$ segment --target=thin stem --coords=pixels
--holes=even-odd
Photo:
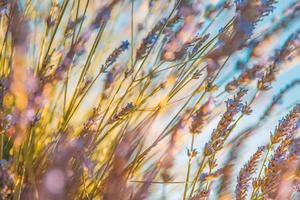
[[[69,2],[69,0],[65,0],[63,3],[62,8],[60,12],[60,14],[57,21],[56,25],[54,29],[54,31],[50,39],[47,50],[46,51],[45,55],[43,60],[45,60],[47,57],[50,51],[54,41],[54,39],[58,30],[59,26],[61,22],[66,9]],[[43,64],[43,61],[42,62]]]
[[[268,157],[272,149],[272,145],[273,147],[272,142],[269,146],[268,144],[267,152],[264,158],[260,169],[258,175],[257,180],[259,180],[262,174],[265,167],[266,163],[268,159]],[[255,195],[259,188],[260,187],[256,187],[254,188],[253,188],[250,198],[251,200],[254,199],[255,199]]]
[[[189,154],[188,167],[186,178],[184,191],[183,200],[187,199],[186,198],[188,187],[190,175],[191,167],[192,156],[190,155]],[[194,144],[195,134],[192,134],[192,137],[190,149],[190,154],[191,154],[194,148]]]
[[[131,63],[131,67],[132,69],[134,64],[133,61],[133,48],[134,44],[132,43],[134,43],[133,38],[134,38],[133,31],[133,23],[134,7],[134,0],[131,0],[131,57],[130,55]]]

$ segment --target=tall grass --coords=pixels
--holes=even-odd
[[[110,200],[169,199],[197,200],[220,199],[249,199],[253,200],[268,199],[299,199],[300,183],[299,143],[300,107],[298,96],[299,90],[299,70],[300,40],[300,1],[251,0],[219,1],[187,0],[114,0],[99,1],[93,0],[0,0],[0,177],[0,199],[27,200],[103,199]]]

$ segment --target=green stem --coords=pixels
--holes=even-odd
[[[186,198],[188,187],[190,174],[191,168],[191,164],[192,156],[190,155],[189,154],[188,167],[186,178],[184,191],[183,200],[186,200]],[[191,154],[194,148],[194,144],[195,134],[192,134],[192,139],[190,148],[190,152]]]

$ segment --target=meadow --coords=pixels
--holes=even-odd
[[[295,0],[46,0],[0,0],[0,200],[212,200],[296,200],[300,199],[300,25],[300,1]]]

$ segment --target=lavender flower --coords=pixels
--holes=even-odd
[[[209,98],[207,102],[200,107],[194,114],[192,117],[192,122],[190,128],[190,132],[193,134],[200,133],[202,129],[208,118],[208,117],[212,110],[214,106],[213,99],[211,98]]]
[[[129,44],[131,44],[126,40],[127,41],[122,41],[121,45],[112,52],[106,60],[104,65],[102,65],[101,70],[103,72],[105,72],[111,65],[115,63],[117,59],[123,52],[129,48]]]
[[[256,1],[248,0],[235,0],[236,10],[236,15],[232,30],[220,34],[219,38],[223,44],[218,47],[213,51],[204,56],[209,59],[219,60],[221,58],[232,54],[236,51],[242,48],[244,43],[251,37],[256,26],[258,21],[262,20],[262,18],[268,15],[274,9],[273,5],[277,1],[270,0],[266,3],[260,3]]]
[[[142,44],[141,44],[136,53],[136,59],[139,60],[145,58],[145,56],[149,54],[150,50],[154,47],[153,46],[158,38],[158,34],[161,32],[163,27],[166,22],[166,20],[164,19],[160,21],[154,26],[154,27],[143,40]]]
[[[255,153],[252,156],[248,162],[244,166],[240,171],[238,178],[238,181],[235,192],[237,200],[242,200],[247,198],[247,190],[248,190],[250,185],[251,177],[255,172],[257,166],[260,158],[262,155],[264,151],[264,147],[259,147]]]

